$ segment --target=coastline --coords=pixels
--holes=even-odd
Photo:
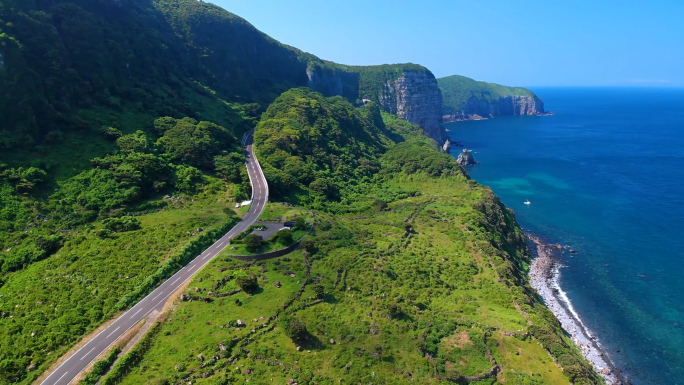
[[[443,115],[443,122],[448,123],[464,121],[481,120],[486,120],[494,118],[498,116],[548,116],[555,115],[555,112],[551,111],[546,111],[544,112],[537,112],[533,114],[524,114],[502,115],[497,115],[489,114],[484,116],[476,114],[467,114],[463,113],[459,114],[451,114]]]
[[[530,283],[542,298],[545,304],[554,314],[573,341],[580,349],[583,355],[589,360],[596,371],[604,380],[606,384],[617,385],[628,384],[602,347],[596,336],[586,327],[573,307],[566,294],[559,285],[560,269],[563,267],[554,256],[554,250],[560,251],[565,247],[558,245],[549,245],[543,242],[539,237],[526,233],[533,259],[529,274]]]

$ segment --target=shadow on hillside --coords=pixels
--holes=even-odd
[[[322,350],[326,349],[324,342],[316,336],[309,332],[308,331],[306,337],[301,341],[299,345],[304,350]]]
[[[335,304],[339,302],[337,298],[333,295],[329,293],[326,293],[323,297],[323,301],[326,303],[331,304]]]

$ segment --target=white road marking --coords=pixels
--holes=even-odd
[[[162,291],[160,293],[155,296],[152,300],[153,301],[161,295],[165,293]]]
[[[65,376],[67,376],[65,375],[69,372],[65,372],[56,382],[57,383]]]
[[[95,349],[97,348],[95,347],[94,347],[84,355],[80,360],[82,360],[86,357]]]
[[[143,307],[141,307],[137,312],[133,314],[130,318],[132,318],[136,315],[141,311],[143,310]]]
[[[114,331],[109,334],[106,338],[108,338],[114,334],[114,333],[120,329],[120,327],[117,327]]]

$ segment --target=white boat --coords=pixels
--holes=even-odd
[[[524,204],[529,205],[532,203],[528,200],[527,199],[524,203]]]

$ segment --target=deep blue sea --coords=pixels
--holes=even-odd
[[[516,212],[517,221],[527,231],[576,249],[578,253],[562,259],[561,285],[584,322],[609,352],[611,358],[635,384],[683,384],[684,356],[684,89],[616,88],[533,88],[543,100],[547,110],[555,111],[556,115],[537,117],[503,117],[481,121],[456,122],[445,125],[451,138],[471,149],[479,164],[468,169],[472,178],[492,188],[505,204]],[[461,148],[453,147],[452,155],[457,156]],[[529,198],[531,205],[522,204]]]

